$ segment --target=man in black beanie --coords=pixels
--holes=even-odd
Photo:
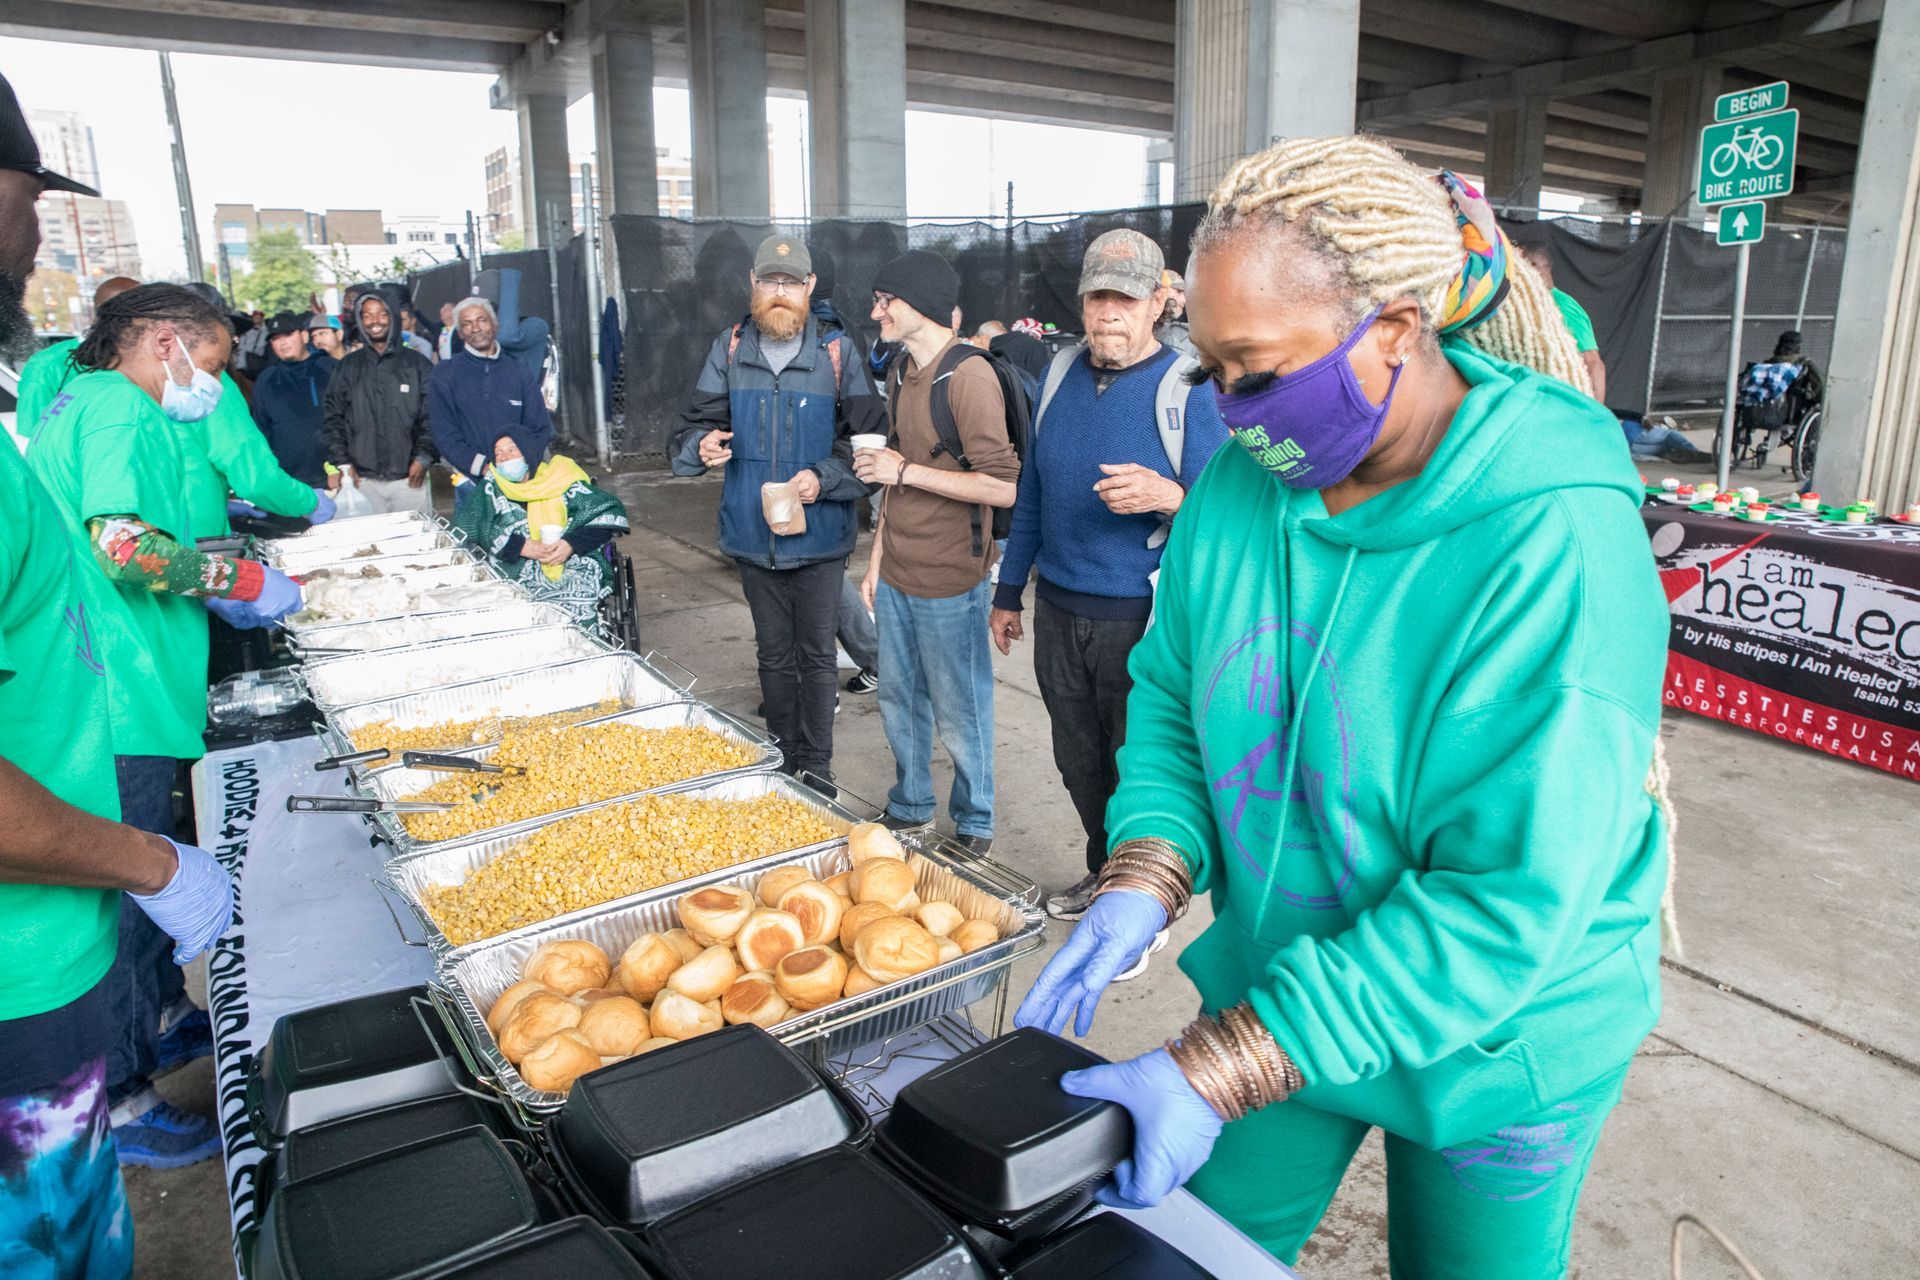
[[[897,769],[883,822],[896,831],[928,826],[935,810],[930,751],[936,730],[955,767],[948,811],[961,843],[982,854],[991,847],[994,828],[993,694],[987,623],[991,574],[997,552],[992,536],[992,509],[1013,506],[1020,466],[1009,432],[1000,381],[982,352],[956,337],[949,323],[957,308],[960,279],[940,255],[913,250],[885,264],[874,277],[872,315],[883,339],[903,348],[890,373],[891,448],[856,449],[855,469],[861,480],[885,486],[879,524],[861,594],[876,616],[880,653],[879,705]],[[935,418],[950,419],[950,441],[943,443]]]

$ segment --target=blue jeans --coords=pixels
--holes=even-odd
[[[1661,424],[1649,424],[1640,419],[1622,419],[1621,425],[1629,444],[1631,456],[1637,459],[1657,459],[1663,456],[1663,452],[1669,445],[1677,445],[1698,452],[1698,447],[1680,432]]]
[[[910,596],[881,581],[876,588],[875,608],[880,654],[878,699],[886,735],[896,761],[896,782],[888,794],[888,812],[912,823],[931,820],[936,805],[930,767],[935,732],[953,762],[954,778],[948,809],[958,835],[993,836],[993,685],[987,628],[990,584],[984,581],[959,596],[929,599]]]
[[[843,574],[838,609],[837,640],[859,668],[871,671],[877,669],[879,662],[875,620],[868,612],[855,583]]]
[[[107,1101],[112,1106],[144,1087],[157,1064],[163,1015],[185,995],[184,977],[172,958],[174,942],[130,901],[123,901],[119,919],[118,949],[105,981],[116,1016],[115,1036],[108,1047],[106,1070]],[[124,824],[138,829],[171,837],[174,831],[172,790],[179,763],[171,757],[118,755],[114,758]]]

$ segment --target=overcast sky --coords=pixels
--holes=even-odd
[[[250,203],[261,207],[378,208],[388,215],[426,214],[456,219],[483,208],[483,157],[496,147],[514,145],[515,115],[486,105],[491,76],[316,63],[176,54],[173,65],[203,248],[211,245],[211,210],[215,203]],[[1006,181],[1014,181],[1017,215],[1094,210],[1137,204],[1143,192],[1145,139],[1133,136],[911,111],[908,117],[908,200],[913,216],[982,216],[1003,209]],[[184,265],[156,56],[153,52],[0,37],[0,72],[10,80],[24,107],[79,111],[93,130],[104,194],[129,202],[148,276],[182,273]],[[801,214],[804,102],[770,98],[776,215]],[[657,141],[684,156],[690,149],[687,95],[680,89],[655,92]],[[593,150],[591,100],[584,98],[569,111],[569,137],[577,159]]]

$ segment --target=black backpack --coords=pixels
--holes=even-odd
[[[931,453],[936,458],[942,454],[952,457],[962,470],[975,470],[963,447],[951,406],[949,381],[962,361],[972,358],[986,359],[999,382],[1005,408],[1005,426],[1017,458],[1025,465],[1031,436],[1032,400],[1027,378],[1005,358],[967,344],[951,347],[940,359],[930,393],[930,412],[938,440]],[[888,402],[894,442],[898,442],[897,414],[898,392],[906,360],[895,358],[888,371]],[[1008,536],[1013,511],[1011,506],[990,508],[992,537],[997,541]],[[984,552],[980,504],[970,510],[971,552],[976,558]]]

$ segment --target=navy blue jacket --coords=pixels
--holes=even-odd
[[[277,361],[264,370],[254,385],[252,415],[283,471],[310,486],[324,487],[327,447],[323,432],[325,394],[338,363],[326,354],[315,352],[302,361]]]
[[[553,437],[553,425],[538,384],[522,362],[503,355],[487,360],[465,348],[434,368],[430,383],[429,423],[435,445],[446,464],[478,480],[492,459],[495,442],[511,428],[516,436],[529,438],[544,454]]]
[[[724,330],[713,343],[669,451],[675,475],[699,476],[707,470],[698,455],[699,441],[712,431],[732,431],[732,459],[726,464],[718,520],[718,544],[727,555],[769,568],[786,569],[846,557],[853,549],[856,531],[853,503],[865,498],[869,490],[854,474],[846,400],[874,396],[871,380],[850,339],[841,330],[824,330],[809,316],[798,354],[776,375],[762,352],[758,327],[749,320],[740,327],[738,348],[728,358],[735,331]],[[805,468],[819,476],[821,495],[805,509],[808,529],[799,535],[775,535],[765,520],[761,499],[762,484],[788,481]],[[831,349],[838,347],[840,370],[837,384]]]

